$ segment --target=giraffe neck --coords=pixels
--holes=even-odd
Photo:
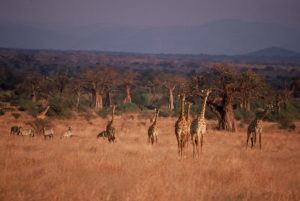
[[[190,120],[190,105],[191,107],[190,103],[188,103],[187,108],[187,120]]]
[[[111,122],[115,121],[114,120],[115,106],[113,106],[112,111],[112,118]]]
[[[203,99],[203,101],[200,109],[199,116],[199,120],[204,120],[205,118],[206,103],[207,102],[208,94],[206,94]]]
[[[50,107],[51,106],[47,106],[45,110],[46,111],[44,111],[40,114],[45,115],[47,113]]]
[[[157,123],[158,113],[159,113],[157,109],[155,116],[155,118],[153,124],[154,125],[158,124]]]
[[[184,119],[185,118],[184,111],[184,99],[186,98],[182,97],[181,100],[181,108],[180,119]]]

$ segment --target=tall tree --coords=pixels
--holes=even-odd
[[[174,89],[175,91],[176,87],[183,86],[186,81],[186,80],[183,76],[174,74],[170,74],[166,73],[165,74],[161,74],[161,75],[157,77],[157,82],[161,83],[162,86],[167,90],[168,94],[168,108],[172,110],[174,110]]]
[[[204,72],[195,76],[193,78],[191,87],[195,96],[201,96],[200,90],[204,88],[209,88],[213,89],[213,92],[209,98],[207,102],[208,106],[218,119],[218,128],[221,130],[226,130],[232,132],[236,132],[236,125],[234,115],[234,109],[236,105],[236,101],[242,100],[247,101],[251,100],[251,98],[258,97],[264,91],[258,91],[261,87],[261,81],[251,82],[257,78],[257,76],[251,73],[246,75],[238,72],[237,69],[232,66],[227,65],[223,64],[217,64],[207,72]],[[252,91],[255,91],[256,96],[250,96]]]
[[[123,73],[121,80],[125,89],[125,96],[123,100],[123,103],[130,103],[132,102],[131,89],[135,82],[136,82],[136,77],[137,79],[138,73],[136,71],[130,70],[128,70]]]

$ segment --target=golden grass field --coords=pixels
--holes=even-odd
[[[180,159],[177,153],[177,145],[174,133],[175,118],[159,118],[158,122],[159,132],[159,143],[151,147],[147,142],[147,131],[150,120],[139,117],[132,119],[127,116],[116,117],[117,141],[113,144],[109,144],[107,140],[96,139],[96,135],[105,128],[107,120],[99,117],[87,121],[79,117],[72,120],[53,120],[55,135],[53,140],[44,140],[42,136],[37,136],[33,138],[9,135],[10,127],[14,125],[22,125],[31,118],[23,114],[19,119],[15,119],[8,113],[0,117],[0,200],[10,201],[17,200],[62,200],[104,200],[149,201],[169,200],[173,201],[198,200],[205,201],[214,200],[218,201],[257,200],[300,200],[300,141],[299,122],[296,131],[292,132],[277,129],[276,124],[265,123],[262,150],[257,147],[250,149],[245,148],[245,127],[234,134],[221,132],[210,129],[204,139],[204,149],[199,159],[193,159],[191,144],[186,150],[184,158]],[[71,125],[76,136],[70,139],[60,139],[64,128],[67,124]],[[209,122],[210,128],[216,122]]]

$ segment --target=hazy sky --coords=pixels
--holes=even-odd
[[[222,19],[236,19],[249,21],[266,22],[281,24],[300,29],[300,0],[0,0],[0,21],[5,21],[21,23],[27,22],[34,23],[90,24],[99,23],[110,23],[140,25],[162,26],[181,25],[194,25]]]

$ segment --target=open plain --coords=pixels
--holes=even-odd
[[[51,119],[55,133],[53,140],[46,140],[38,135],[33,138],[9,135],[10,127],[16,125],[28,126],[24,123],[32,119],[24,113],[17,120],[7,113],[0,118],[0,200],[76,200],[136,200],[140,201],[161,200],[183,201],[188,200],[216,200],[220,201],[239,200],[300,200],[300,135],[298,122],[296,131],[290,132],[278,129],[276,123],[265,123],[262,141],[263,143],[262,150],[257,146],[252,149],[245,147],[246,131],[246,125],[235,133],[220,132],[213,129],[215,122],[209,120],[209,130],[205,136],[203,153],[197,158],[192,158],[192,144],[187,145],[184,158],[178,157],[176,139],[174,133],[175,118],[159,118],[158,123],[159,133],[158,144],[152,145],[147,144],[147,130],[150,123],[148,119],[136,115],[116,116],[116,143],[110,143],[103,139],[96,139],[96,135],[105,128],[107,120],[99,117],[92,118],[88,121],[80,117],[70,120]],[[66,125],[71,125],[75,136],[70,139],[61,139],[60,137]]]

